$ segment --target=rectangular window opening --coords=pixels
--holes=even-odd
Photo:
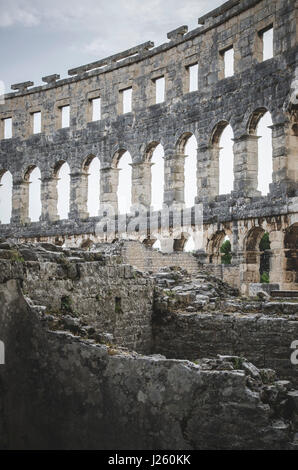
[[[3,120],[4,134],[4,139],[8,139],[12,138],[12,118],[7,118]]]
[[[121,92],[122,93],[122,97],[123,115],[132,111],[132,88],[127,88],[129,89],[126,89]]]
[[[262,32],[261,35],[263,46],[263,61],[269,60],[269,59],[273,58],[274,54],[273,45],[273,27],[270,27],[270,28]]]
[[[41,133],[41,112],[37,112],[33,113],[33,134],[37,134]]]
[[[165,77],[161,77],[157,79],[155,81],[156,101],[156,104],[161,103],[165,101]]]
[[[101,100],[100,98],[96,98],[91,100],[92,112],[92,121],[97,121],[101,120]]]
[[[188,67],[189,77],[189,92],[196,91],[198,90],[198,64],[195,64]]]
[[[66,106],[61,107],[61,126],[62,128],[66,128],[70,127],[70,106],[68,105]]]
[[[231,48],[230,48],[223,52],[224,68],[224,76],[225,78],[230,77],[234,75],[234,50],[232,46]]]

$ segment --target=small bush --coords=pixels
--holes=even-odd
[[[71,297],[67,296],[63,296],[61,299],[61,308],[62,312],[73,313],[72,302],[72,301]]]
[[[261,283],[269,283],[270,281],[269,274],[266,272],[264,272],[261,276]]]

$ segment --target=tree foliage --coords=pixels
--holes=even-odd
[[[231,244],[229,240],[226,240],[222,245],[220,249],[220,252],[223,254],[221,258],[222,264],[226,264],[227,265],[231,264],[232,257],[231,250]]]

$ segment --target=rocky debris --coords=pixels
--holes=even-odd
[[[277,315],[291,315],[298,318],[298,304],[295,300],[291,301],[278,301],[274,302],[270,301],[270,296],[265,292],[258,295],[258,300],[247,299],[239,297],[239,291],[235,289],[213,276],[207,273],[201,272],[195,276],[191,276],[184,270],[177,267],[164,268],[152,276],[156,282],[155,297],[155,315],[169,315],[174,312],[187,313],[203,312],[210,313],[227,313]]]
[[[212,311],[220,307],[222,299],[234,298],[239,295],[238,291],[214,277],[206,273],[199,273],[195,276],[191,276],[184,270],[175,267],[171,268],[164,268],[159,273],[152,275],[157,285],[155,292],[155,311],[165,312],[184,311],[188,312],[203,311]]]

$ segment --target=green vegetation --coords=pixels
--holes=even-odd
[[[266,250],[270,250],[271,247],[270,242],[269,233],[265,233],[260,242],[259,247],[261,253],[260,258],[260,282],[263,283],[269,283],[270,281],[270,253]]]
[[[61,299],[61,311],[65,313],[65,312],[69,313],[73,313],[72,302],[72,301],[71,297],[67,296],[63,296]]]
[[[261,283],[269,283],[270,281],[269,274],[267,272],[263,272],[261,275]]]
[[[233,358],[232,361],[234,369],[239,370],[241,370],[243,365],[243,363],[245,359],[242,357],[235,357],[237,358]]]
[[[221,257],[222,264],[229,265],[231,264],[232,257],[231,250],[231,244],[229,240],[226,240],[222,245],[220,249],[220,251],[223,255]]]
[[[11,260],[15,262],[24,263],[25,261],[23,257],[21,255],[18,250],[12,250],[12,255]]]
[[[270,244],[269,233],[265,233],[260,242],[260,243],[259,247],[260,251],[270,250],[271,246]]]

